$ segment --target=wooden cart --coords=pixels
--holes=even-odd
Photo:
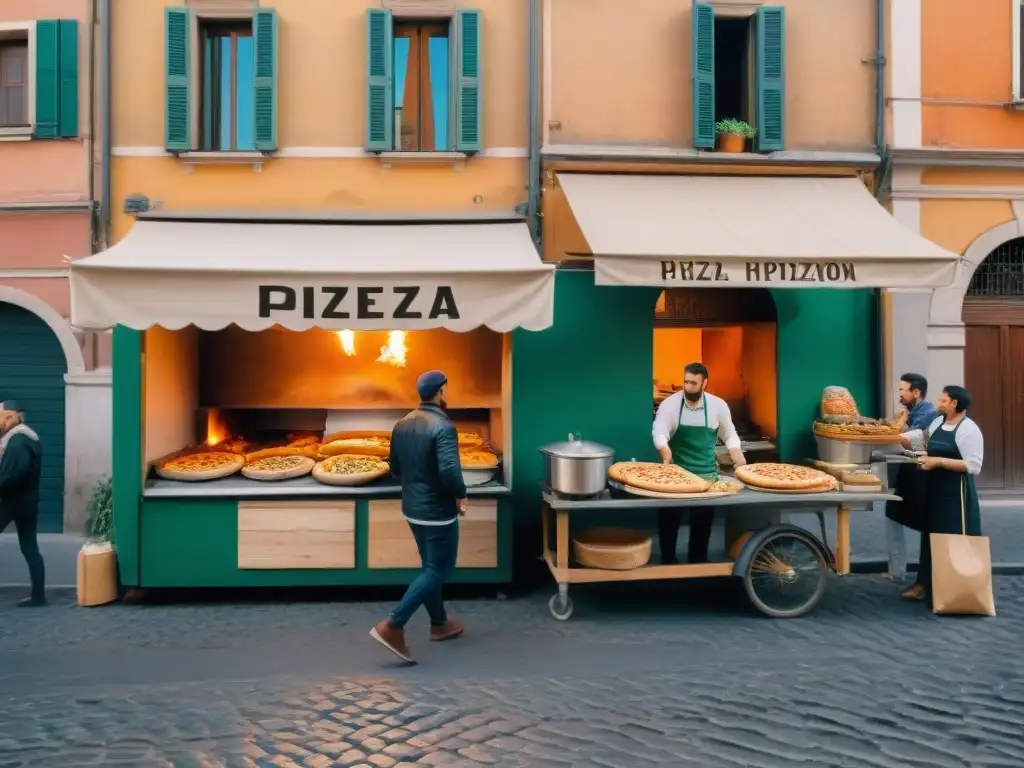
[[[566,620],[573,614],[573,604],[568,592],[569,584],[735,576],[743,579],[748,598],[760,612],[774,618],[793,618],[814,609],[824,593],[829,569],[842,576],[850,571],[850,509],[880,501],[899,500],[898,496],[885,492],[840,492],[782,495],[744,489],[738,493],[711,499],[648,499],[608,490],[596,498],[568,499],[544,490],[542,506],[544,558],[559,588],[549,603],[549,608],[555,619]],[[752,533],[734,560],[694,564],[650,565],[631,570],[607,570],[582,567],[572,563],[569,516],[600,511],[677,508],[721,507],[739,511],[746,509],[802,509],[817,514],[821,527],[821,538],[798,526],[786,524],[767,525]],[[823,507],[836,509],[838,530],[835,555],[828,545]],[[554,521],[554,549],[551,545],[551,517]],[[773,597],[773,591],[786,599]]]

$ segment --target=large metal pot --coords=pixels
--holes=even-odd
[[[545,458],[543,482],[546,487],[559,494],[575,496],[591,496],[601,493],[606,487],[608,470],[614,460],[614,450],[604,445],[579,439],[570,434],[568,441],[546,445],[539,449]]]
[[[815,435],[818,452],[818,458],[822,461],[832,464],[855,464],[862,465],[871,463],[871,457],[872,453],[885,446],[864,442],[847,441]]]

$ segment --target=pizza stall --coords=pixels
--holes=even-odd
[[[399,488],[387,468],[390,427],[417,404],[415,379],[423,370],[442,369],[449,376],[448,407],[457,426],[470,503],[463,525],[456,581],[507,582],[511,574],[512,482],[511,362],[513,329],[540,330],[552,324],[554,269],[539,261],[525,224],[518,219],[320,220],[169,214],[142,215],[125,238],[107,251],[72,264],[72,322],[79,328],[114,328],[114,512],[122,584],[141,587],[218,586],[376,585],[405,583],[420,565],[416,546],[400,513]]]
[[[678,388],[686,362],[701,360],[710,370],[708,390],[729,402],[749,461],[822,481],[814,488],[765,487],[764,478],[746,477],[741,489],[640,487],[612,479],[584,496],[561,492],[542,483],[543,550],[559,589],[550,606],[558,619],[572,614],[569,583],[733,575],[748,580],[748,593],[769,550],[769,579],[777,586],[779,552],[764,547],[771,537],[826,569],[848,572],[850,513],[889,499],[882,474],[872,470],[876,451],[891,446],[897,425],[860,416],[840,421],[821,411],[823,389],[833,384],[848,388],[868,414],[882,411],[879,394],[890,386],[892,359],[885,359],[886,289],[923,289],[952,282],[958,257],[904,228],[879,205],[852,168],[818,176],[674,175],[579,173],[566,161],[545,187],[545,261],[560,263],[554,326],[544,334],[547,345],[589,349],[583,334],[590,331],[615,351],[615,371],[608,372],[603,358],[572,368],[575,380],[608,381],[602,396],[615,402],[612,410],[593,401],[573,410],[565,421],[554,420],[541,442],[553,442],[571,430],[613,448],[616,459],[656,459],[649,435],[651,368],[657,397]],[[725,558],[703,565],[649,565],[650,539],[642,533],[634,539],[639,555],[621,567],[582,564],[585,549],[601,549],[582,528],[618,524],[639,510],[690,506],[727,508]],[[785,513],[836,511],[838,525],[834,554],[822,533],[782,525]],[[853,445],[864,461],[838,461]],[[742,423],[750,422],[754,433],[745,438]],[[818,598],[809,598],[796,613],[807,610]]]

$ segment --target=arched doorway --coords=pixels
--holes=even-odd
[[[965,327],[964,384],[971,392],[974,401],[970,415],[979,423],[985,438],[985,457],[983,471],[978,481],[979,487],[986,490],[1024,493],[1024,238],[1017,238],[1004,243],[991,252],[974,272],[965,295],[963,306],[963,320]],[[936,386],[955,382],[935,382]]]
[[[61,342],[43,319],[29,310],[15,304],[0,302],[0,400],[13,399],[20,402],[25,411],[27,422],[39,435],[43,445],[43,462],[40,493],[40,531],[59,532],[63,527],[63,503],[65,472],[65,375],[67,371],[67,362]]]
[[[768,290],[757,288],[679,288],[664,290],[656,304],[653,340],[654,407],[682,386],[683,367],[689,362],[702,361],[709,370],[708,391],[720,396],[728,403],[745,452],[753,455],[752,460],[768,460],[776,455],[778,432],[777,381],[777,314],[774,300]],[[719,459],[727,462],[728,454],[720,448]]]

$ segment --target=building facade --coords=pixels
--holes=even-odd
[[[987,495],[1015,495],[1024,491],[1024,398],[1024,239],[1024,81],[1022,77],[1022,5],[1020,0],[1001,0],[964,6],[950,0],[892,0],[889,6],[891,67],[888,93],[891,207],[895,217],[910,229],[963,256],[952,285],[938,290],[892,294],[892,374],[911,369],[925,372],[934,390],[946,384],[965,384],[975,397],[971,412],[986,436],[986,457],[979,486]]]
[[[40,528],[45,531],[81,531],[85,523],[85,509],[92,484],[100,474],[109,471],[109,336],[77,332],[71,327],[67,261],[93,253],[94,128],[91,78],[93,52],[93,3],[86,0],[11,0],[0,5],[0,361],[0,399],[17,399],[24,407],[28,421],[42,437],[44,449]]]

